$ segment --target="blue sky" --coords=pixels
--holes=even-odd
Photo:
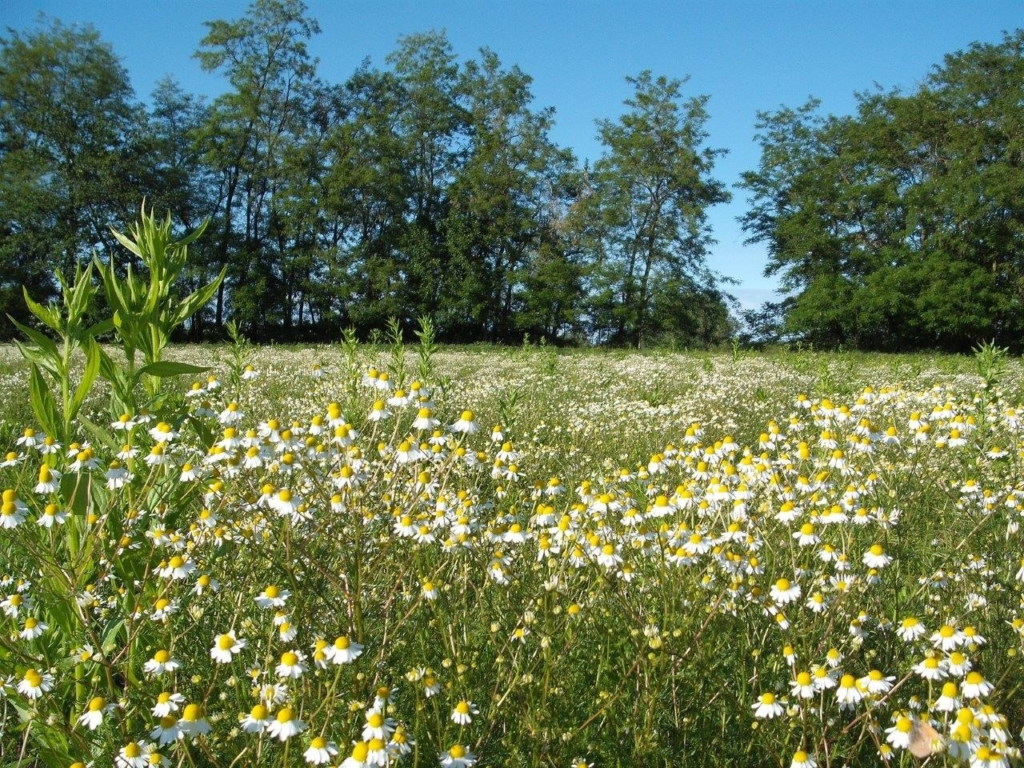
[[[657,75],[688,79],[686,95],[709,94],[708,146],[730,150],[717,164],[715,176],[731,187],[744,170],[756,168],[759,157],[754,137],[757,111],[801,104],[811,95],[820,98],[825,111],[842,115],[854,107],[854,92],[880,86],[913,89],[945,55],[965,48],[973,41],[1000,42],[1003,33],[1024,25],[1024,3],[1019,0],[848,0],[844,2],[801,0],[675,0],[307,0],[310,14],[319,21],[323,33],[310,43],[310,51],[320,59],[319,74],[327,82],[343,82],[366,57],[380,67],[400,36],[435,29],[445,29],[458,55],[471,58],[480,47],[490,47],[509,66],[515,64],[534,78],[535,105],[556,107],[555,141],[592,160],[601,154],[594,120],[619,116],[630,91],[624,78],[649,68]],[[0,0],[0,23],[19,31],[32,26],[40,12],[67,22],[92,23],[123,60],[139,98],[147,98],[157,80],[170,73],[189,91],[213,97],[225,87],[221,78],[201,72],[192,55],[206,31],[203,20],[240,18],[249,0]],[[734,189],[732,204],[717,206],[709,215],[716,240],[709,266],[740,281],[731,291],[746,305],[771,298],[775,280],[763,276],[765,248],[743,245],[744,235],[736,220],[746,209],[745,193]]]

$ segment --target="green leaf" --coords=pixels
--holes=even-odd
[[[30,398],[33,411],[39,424],[48,435],[56,436],[63,440],[67,437],[60,434],[60,415],[53,396],[38,366],[34,362],[31,366],[30,383]]]
[[[86,358],[85,367],[81,379],[73,397],[71,406],[72,416],[79,410],[90,392],[100,370],[101,359],[100,348],[97,342],[92,338],[88,338],[83,341],[83,346]]]
[[[32,300],[28,293],[28,289],[22,286],[24,301],[29,309],[39,320],[52,329],[59,332],[60,330],[60,315],[56,308],[44,306]]]
[[[218,288],[226,276],[226,266],[215,279],[207,285],[197,290],[184,299],[174,317],[174,326],[178,325],[199,311],[204,306],[211,301]]]
[[[101,644],[102,650],[105,655],[109,655],[117,646],[117,637],[125,625],[125,621],[122,617],[122,619],[110,622],[107,627],[102,637]]]
[[[44,355],[48,358],[55,360],[61,359],[55,342],[46,335],[27,326],[19,322],[8,314],[9,321],[30,340],[39,350]]]
[[[211,369],[205,366],[198,366],[190,364],[173,361],[157,361],[146,365],[139,369],[138,374],[146,374],[151,376],[162,377],[201,373]]]

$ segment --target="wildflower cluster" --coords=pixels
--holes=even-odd
[[[1022,417],[998,395],[976,404],[968,389],[867,387],[848,403],[798,395],[743,440],[693,419],[653,452],[619,462],[550,464],[553,451],[540,437],[522,440],[492,415],[453,401],[458,384],[445,389],[378,362],[352,373],[322,361],[316,365],[249,365],[224,385],[216,372],[189,387],[179,405],[119,414],[68,444],[27,428],[2,462],[0,666],[7,732],[35,740],[48,763],[385,766],[402,764],[460,766],[511,761],[573,765],[709,759],[690,750],[687,731],[739,761],[813,766],[827,760],[899,759],[902,751],[970,765],[1008,765],[1019,757],[1013,668],[1024,634],[1024,566],[999,552],[1019,550],[1024,491],[1019,479]],[[288,377],[290,395],[268,405],[265,388],[277,377]]]

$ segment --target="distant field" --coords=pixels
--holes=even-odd
[[[212,346],[173,348],[173,359],[210,366],[210,375],[176,380],[166,414],[114,431],[102,390],[86,406],[95,468],[73,466],[74,454],[45,460],[41,447],[15,441],[30,423],[25,369],[12,348],[0,349],[0,432],[10,453],[0,479],[25,505],[21,522],[0,529],[5,591],[33,597],[34,610],[0,614],[0,680],[4,680],[0,765],[15,765],[28,717],[43,765],[122,759],[130,743],[175,765],[270,765],[569,766],[914,764],[995,766],[1017,762],[1024,715],[1024,549],[1020,524],[1024,508],[1024,365],[1008,358],[797,353],[681,353],[443,348],[428,359],[384,347],[232,348]],[[31,672],[52,675],[52,691],[19,688]],[[162,693],[182,695],[164,723],[154,711]],[[63,616],[57,604],[72,584],[81,611]],[[46,525],[47,502],[71,510],[66,522]],[[100,726],[90,731],[79,720],[99,697]],[[37,638],[23,628],[28,614],[50,627]],[[42,483],[43,462],[64,475],[56,486]],[[152,665],[163,650],[181,664],[176,671]]]

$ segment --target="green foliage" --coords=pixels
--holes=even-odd
[[[30,286],[41,301],[52,299],[60,289],[51,277],[55,270],[69,276],[94,247],[110,247],[114,241],[107,236],[107,221],[126,219],[137,199],[136,184],[148,183],[149,165],[139,116],[145,113],[134,101],[127,74],[115,54],[92,27],[66,26],[55,20],[23,33],[10,30],[0,42],[0,182],[0,311],[27,322],[20,286]],[[13,330],[9,326],[0,331],[7,338]]]
[[[225,270],[213,281],[182,298],[175,295],[174,288],[188,260],[188,246],[203,234],[208,222],[203,222],[198,229],[178,240],[174,239],[170,214],[160,223],[152,211],[147,212],[143,204],[138,222],[131,227],[130,236],[114,231],[117,241],[140,260],[147,274],[137,275],[129,262],[122,277],[115,260],[101,261],[96,258],[95,265],[104,285],[106,301],[112,314],[111,320],[124,354],[125,364],[123,368],[104,355],[104,374],[113,384],[114,406],[120,412],[134,413],[137,409],[136,388],[140,382],[144,385],[148,401],[152,404],[161,392],[161,380],[166,377],[199,372],[202,368],[164,360],[163,355],[173,331],[198,312],[212,299],[224,277]],[[143,366],[137,366],[136,358],[141,353]]]
[[[61,288],[61,304],[42,305],[31,298],[27,289],[23,290],[25,303],[31,313],[56,339],[10,318],[15,327],[27,338],[27,342],[17,341],[17,346],[22,355],[30,364],[29,395],[35,418],[46,434],[63,444],[69,443],[73,424],[101,370],[104,354],[99,345],[99,337],[114,327],[110,319],[92,323],[91,315],[97,290],[92,280],[92,264],[84,269],[77,268],[73,283],[69,285],[60,273],[56,277]],[[79,374],[76,355],[79,351],[85,354],[84,367]]]
[[[616,122],[602,121],[599,125],[600,137],[608,151],[595,165],[590,188],[583,202],[593,247],[599,254],[593,277],[597,287],[592,305],[592,332],[601,339],[640,347],[665,334],[687,342],[718,342],[727,313],[705,261],[712,240],[707,223],[707,208],[730,198],[723,184],[711,177],[715,158],[724,152],[704,147],[707,96],[682,99],[682,82],[644,72],[627,80],[636,92],[625,104],[631,109]],[[678,312],[683,307],[692,308],[697,316]]]
[[[856,114],[849,117],[821,116],[817,101],[760,115],[758,139],[763,150],[759,169],[745,174],[743,185],[750,193],[751,208],[742,221],[751,241],[767,244],[770,258],[767,273],[780,275],[783,288],[793,294],[787,305],[785,331],[821,345],[884,349],[938,348],[965,353],[983,338],[1019,349],[1023,328],[1024,275],[1019,258],[1024,227],[1020,196],[1024,178],[1018,159],[1022,123],[1018,106],[1024,92],[1024,32],[1008,33],[1000,44],[976,44],[945,59],[916,90],[858,93]]]

